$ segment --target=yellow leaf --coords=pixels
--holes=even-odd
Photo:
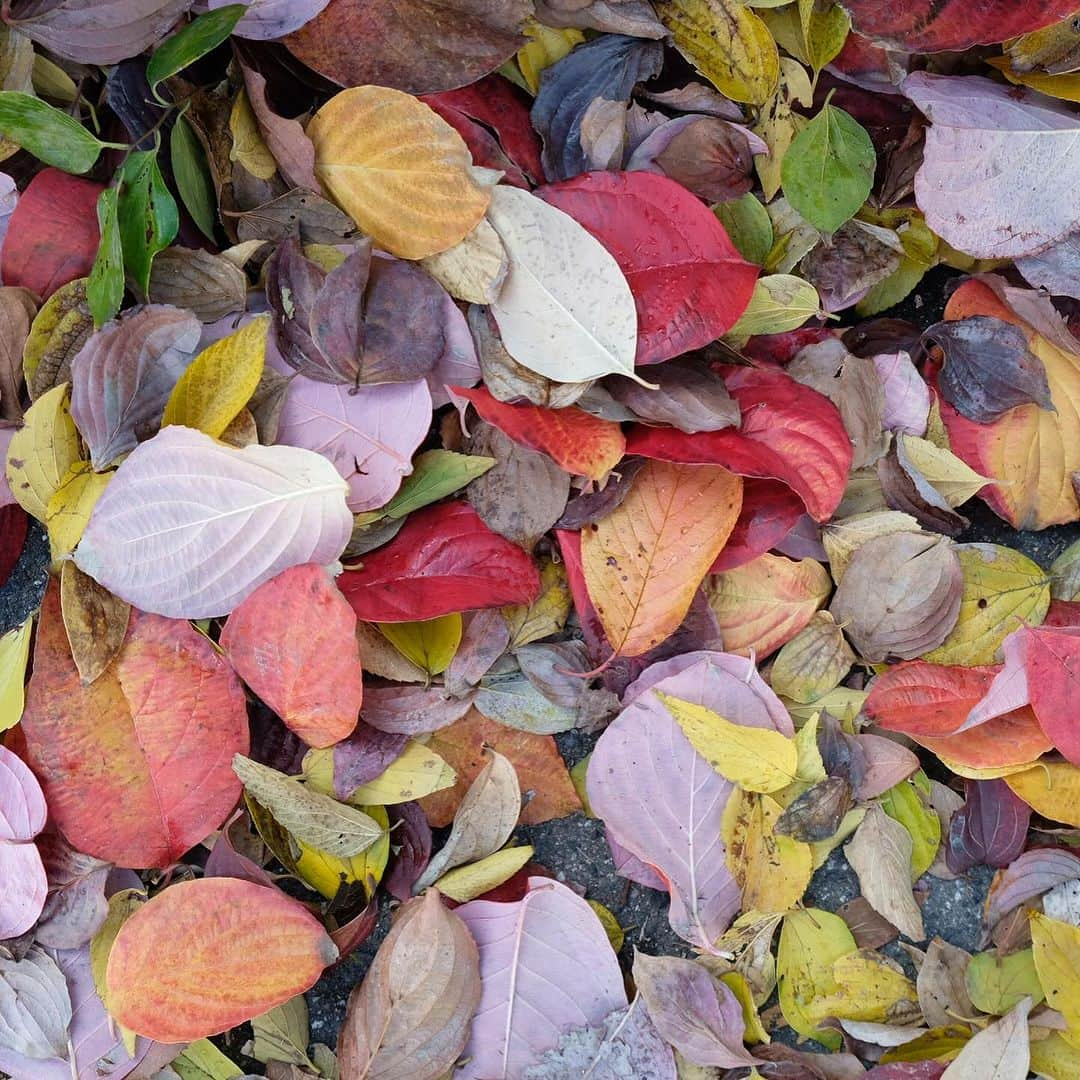
[[[196,357],[175,385],[165,408],[162,425],[181,425],[197,429],[214,438],[219,438],[233,420],[248,403],[259,384],[264,368],[269,316],[260,316],[230,335],[211,345]]]
[[[830,613],[819,611],[814,613],[809,623],[783,646],[774,660],[770,678],[772,687],[778,694],[803,703],[810,703],[837,687],[857,660],[841,630]]]
[[[921,1061],[931,1059],[941,1062],[948,1062],[955,1058],[971,1038],[973,1030],[967,1026],[955,1025],[932,1028],[924,1034],[894,1049],[887,1050],[881,1057],[882,1063]]]
[[[536,600],[529,606],[520,605],[504,607],[502,612],[510,628],[512,648],[517,648],[560,632],[564,627],[572,606],[571,598],[564,566],[548,559],[541,562],[540,569],[541,591]]]
[[[300,854],[295,861],[295,870],[303,880],[327,899],[332,900],[343,884],[362,883],[369,898],[384,873],[390,853],[389,819],[384,806],[366,805],[359,807],[381,827],[382,833],[372,845],[359,854],[346,858],[339,857],[320,850],[293,837]]]
[[[406,658],[432,676],[442,673],[452,661],[460,644],[463,630],[461,613],[452,613],[434,619],[412,622],[375,624],[379,630]]]
[[[749,727],[732,723],[705,707],[658,692],[657,696],[675,719],[697,753],[707,760],[718,773],[746,790],[765,793],[777,791],[791,783],[796,777],[798,756],[795,741],[772,729]]]
[[[967,779],[984,780],[1003,778],[1030,770],[1036,764],[1032,762],[995,767],[980,768],[963,764],[939,755],[941,762],[952,772]]]
[[[32,618],[28,618],[22,625],[0,637],[0,732],[9,729],[20,720],[24,707],[24,682],[29,653],[32,623]]]
[[[752,990],[744,976],[736,970],[719,974],[719,979],[731,990],[742,1010],[745,1028],[744,1041],[751,1045],[771,1042],[770,1036],[762,1024],[754,999]]]
[[[858,950],[835,959],[832,974],[836,989],[817,997],[809,1004],[808,1015],[818,1024],[831,1016],[852,1020],[900,1024],[912,1023],[921,1018],[916,988],[894,961],[872,950]]]
[[[1080,1080],[1080,1050],[1069,1044],[1059,1032],[1051,1032],[1045,1039],[1032,1038],[1030,1068],[1039,1076],[1051,1077],[1055,1080]]]
[[[781,188],[781,168],[784,156],[799,130],[798,122],[792,108],[793,101],[808,106],[812,103],[813,89],[807,72],[797,61],[789,57],[781,57],[779,61],[779,82],[775,94],[761,113],[753,129],[768,145],[770,153],[755,155],[754,162],[766,201],[771,201]]]
[[[34,318],[23,352],[23,368],[30,397],[35,401],[49,389],[70,378],[70,361],[94,330],[94,322],[88,306],[86,291],[88,278],[79,278],[59,288],[43,305]]]
[[[846,687],[838,687],[808,705],[789,699],[784,699],[785,706],[796,722],[805,721],[817,712],[828,712],[847,728],[858,714],[869,693],[865,691],[853,690]]]
[[[726,96],[736,101],[762,106],[770,99],[777,85],[779,76],[779,56],[776,44],[761,18],[746,8],[740,0],[660,0],[655,6],[657,15],[670,32],[676,48],[704,77],[708,79]]]
[[[258,179],[271,180],[277,171],[277,164],[272,153],[264,141],[255,115],[245,90],[241,88],[236,97],[229,120],[229,126],[232,137],[232,146],[229,153],[230,161],[237,162]]]
[[[1035,967],[1049,1006],[1063,1014],[1068,1028],[1066,1038],[1075,1045],[1080,1036],[1080,928],[1052,918],[1038,911],[1031,911],[1029,917]]]
[[[1022,625],[1039,626],[1045,617],[1051,600],[1049,576],[1035,563],[1014,549],[994,544],[958,544],[955,549],[963,573],[964,583],[959,617],[952,631],[939,647],[924,655],[923,659],[936,664],[973,666],[994,664],[1000,660],[999,649],[1005,638]]]
[[[1006,57],[989,57],[986,62],[999,70],[1011,83],[1028,87],[1046,95],[1072,102],[1080,102],[1080,72],[1072,72],[1053,75],[1036,71],[1021,73],[1014,70]]]
[[[833,582],[825,566],[813,559],[793,560],[781,555],[763,554],[746,564],[710,577],[706,584],[706,594],[719,624],[726,651],[745,656],[755,653],[760,657],[768,655],[784,644],[807,625],[816,611],[822,607],[833,590]]]
[[[800,1035],[818,1040],[832,1050],[838,1050],[842,1043],[841,1034],[835,1030],[819,1028],[811,1013],[816,1000],[839,989],[833,973],[834,964],[841,958],[857,951],[857,945],[848,927],[840,917],[818,908],[807,908],[787,914],[782,928],[777,956],[778,992],[780,1007],[785,1020]]]
[[[461,136],[429,107],[411,95],[387,87],[359,86],[340,91],[317,112],[306,129],[315,147],[315,173],[331,196],[380,247],[404,259],[419,259],[446,250],[462,240],[484,216],[491,199],[490,188],[479,185],[471,171],[472,158]]]
[[[955,507],[971,498],[990,482],[990,478],[978,474],[952,452],[941,448],[928,440],[901,433],[899,438],[908,459],[914,467],[943,497],[950,506]]]
[[[112,478],[112,473],[96,473],[88,461],[79,461],[71,467],[48,501],[46,520],[53,560],[57,560],[73,552],[80,540],[96,503]]]
[[[476,862],[452,869],[436,881],[434,886],[439,892],[453,900],[463,903],[482,895],[507,881],[531,859],[534,853],[533,846],[525,846],[504,848]]]
[[[1042,816],[1075,827],[1080,827],[1080,769],[1067,762],[1038,762],[1032,767],[1005,776],[1006,782],[1015,794]]]
[[[413,738],[408,742],[400,755],[379,777],[360,787],[347,799],[353,805],[375,803],[382,805],[390,805],[414,800],[443,789],[453,786],[457,778],[454,769],[437,753]],[[321,753],[332,754],[332,748]]]
[[[617,953],[621,950],[625,940],[625,933],[614,914],[603,904],[594,900],[586,900],[597,916],[603,927],[613,950]]]
[[[11,437],[6,462],[6,475],[13,496],[26,512],[43,523],[47,522],[49,501],[61,485],[72,466],[82,459],[79,436],[69,411],[69,386],[65,383],[46,391],[25,413],[24,426]]]
[[[108,1010],[109,997],[106,979],[106,968],[113,944],[123,925],[147,900],[147,894],[140,889],[125,889],[115,893],[109,898],[106,918],[90,942],[89,951],[91,974],[99,997]],[[120,1032],[129,1054],[134,1054],[135,1034],[120,1026]]]
[[[801,900],[812,876],[812,855],[809,845],[775,833],[775,824],[784,809],[768,795],[736,790],[729,798],[722,816],[721,833],[725,846],[728,867],[742,891],[742,907],[767,913],[788,911]]]
[[[531,92],[535,95],[539,89],[541,75],[544,70],[568,54],[577,45],[586,40],[579,29],[557,29],[545,26],[529,17],[523,28],[523,33],[531,40],[517,52],[518,66]]]
[[[591,752],[569,769],[570,779],[581,801],[583,811],[587,817],[594,818],[597,816],[592,812],[588,799],[586,782],[588,766],[592,756]]]

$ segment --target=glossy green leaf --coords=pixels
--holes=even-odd
[[[200,15],[174,35],[166,40],[155,52],[147,64],[145,75],[156,98],[158,84],[209,53],[227,40],[239,20],[247,9],[247,4],[233,4]]]
[[[379,510],[358,516],[357,523],[365,526],[381,519],[396,520],[456,492],[478,477],[485,473],[495,465],[495,458],[466,455],[443,450],[431,450],[418,455],[414,461],[414,468],[392,500]]]
[[[151,268],[154,256],[169,245],[176,236],[179,226],[179,214],[176,202],[166,185],[159,166],[156,149],[132,153],[124,165],[118,201],[118,218],[124,262],[127,274],[137,285],[144,298],[148,293]]]
[[[118,192],[116,186],[103,190],[98,199],[97,212],[101,240],[96,258],[87,285],[87,299],[96,326],[100,327],[115,316],[122,303],[124,291],[124,276],[123,253],[118,217]]]
[[[171,165],[181,199],[195,223],[207,238],[214,240],[217,200],[203,149],[190,124],[182,117],[178,117],[173,129],[170,144]]]
[[[96,162],[102,149],[107,145],[86,130],[77,120],[30,94],[13,91],[0,91],[0,134],[15,143],[46,164],[74,174],[85,174]]]
[[[876,154],[872,141],[864,128],[845,111],[826,104],[795,138],[783,159],[781,175],[784,194],[793,207],[809,222],[823,231],[834,232],[857,212],[870,194],[876,165]]]

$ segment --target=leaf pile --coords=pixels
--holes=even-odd
[[[1080,380],[1080,28],[1073,0],[10,0],[0,14],[0,976],[0,1074],[19,1080],[220,1080],[263,1074],[276,1080],[646,1080],[1080,1078]],[[615,880],[664,904],[671,933],[632,929],[591,894]],[[313,1039],[306,995],[329,970],[352,990],[335,1046]],[[595,882],[577,881],[549,823],[568,817],[605,846]],[[962,889],[970,936],[950,933],[936,898]],[[922,315],[924,282],[949,291],[941,316]],[[858,895],[824,909],[837,874],[858,882]]]

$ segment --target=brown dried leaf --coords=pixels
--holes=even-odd
[[[73,657],[83,685],[90,685],[103,673],[122,647],[125,637],[131,608],[129,604],[115,596],[83,572],[72,561],[64,561],[61,571],[60,595],[62,615]]]
[[[20,399],[21,390],[24,379],[23,362],[23,351],[37,307],[36,299],[29,290],[18,287],[0,287],[0,419],[19,422],[23,415]]]
[[[298,120],[281,117],[269,106],[266,93],[267,80],[256,71],[240,64],[249,101],[263,138],[277,164],[279,172],[289,184],[322,194],[322,188],[314,172],[315,148]]]
[[[236,219],[236,230],[239,241],[258,239],[278,243],[297,233],[303,244],[336,244],[356,229],[352,219],[331,202],[312,191],[296,188],[270,201],[238,215]]]
[[[916,984],[921,1009],[927,1025],[931,1027],[947,1026],[959,1019],[974,1016],[977,1012],[967,993],[965,975],[971,956],[964,950],[935,937],[930,943],[919,971]]]
[[[461,918],[444,907],[439,893],[433,890],[403,905],[389,934],[381,945],[363,982],[352,992],[337,1047],[341,1076],[383,1080],[438,1080],[449,1071],[465,1046],[473,1014],[479,1004],[481,988],[477,947]]]
[[[149,294],[151,301],[189,310],[202,322],[209,323],[244,309],[248,282],[245,274],[229,259],[201,249],[170,247],[157,254],[152,265]]]
[[[848,354],[843,365],[836,390],[836,403],[854,448],[852,467],[858,469],[874,464],[889,448],[890,436],[883,428],[883,414],[885,402],[884,390],[873,363]]]

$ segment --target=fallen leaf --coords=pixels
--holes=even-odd
[[[73,1014],[72,1004],[63,973],[47,952],[39,946],[32,946],[19,962],[6,956],[0,958],[0,982],[7,1000],[10,1019],[6,1021],[0,1045],[36,1062],[45,1059],[67,1057],[69,1052],[69,1029]]]
[[[26,764],[8,749],[0,746],[0,865],[8,882],[0,908],[0,931],[6,939],[16,938],[32,929],[41,914],[47,898],[48,880],[40,853],[33,841],[46,825],[46,806],[41,787]]]
[[[1029,1070],[1030,1052],[1027,1019],[1032,1003],[1029,998],[1025,998],[1003,1018],[989,1025],[968,1041],[942,1075],[942,1080],[978,1080],[989,1075],[996,1080],[1025,1080]],[[987,1067],[992,1070],[988,1075]]]
[[[130,615],[130,605],[114,596],[81,571],[73,562],[64,561],[60,577],[60,599],[63,620],[73,658],[83,684],[88,685],[101,676],[119,652],[124,642]]]
[[[998,868],[1008,865],[1021,853],[1026,842],[1031,813],[1030,809],[1003,780],[970,780],[966,782],[966,802],[951,817],[945,858],[949,869],[958,874],[966,873],[972,866],[983,864]]]
[[[325,967],[336,959],[339,952],[320,924],[304,907],[277,890],[231,878],[208,878],[174,884],[146,903],[123,924],[109,954],[106,978],[110,1011],[121,1025],[162,1042],[186,1042],[224,1031],[287,1000],[313,986]],[[156,977],[165,961],[171,976],[166,982]],[[276,930],[269,940],[263,931],[269,920]]]
[[[770,679],[772,687],[778,694],[802,703],[810,703],[836,687],[855,663],[855,657],[842,631],[829,612],[814,612],[809,623],[784,645],[774,659]]]

